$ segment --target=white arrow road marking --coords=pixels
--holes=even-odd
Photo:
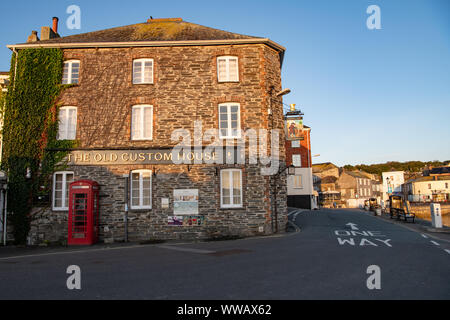
[[[446,252],[450,254],[450,250],[449,249],[445,249]]]
[[[426,234],[421,234],[422,237],[427,239],[429,237],[425,235]]]
[[[430,242],[437,246],[441,245],[440,244],[434,241],[432,241]]]
[[[353,223],[352,223],[347,223],[346,225],[350,226],[352,230],[360,230],[356,227],[357,225]]]

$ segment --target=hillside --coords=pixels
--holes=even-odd
[[[351,165],[345,165],[343,169],[350,170],[361,170],[369,173],[376,174],[381,176],[382,172],[395,171],[418,172],[422,170],[427,167],[437,167],[446,165],[450,163],[450,159],[442,162],[438,161],[433,161],[423,162],[419,161],[397,162],[389,162],[380,164],[376,164],[368,165],[362,164],[353,166]]]

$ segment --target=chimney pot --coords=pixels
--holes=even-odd
[[[53,17],[53,25],[52,29],[55,34],[59,33],[57,32],[58,30],[58,25],[59,19],[58,17]]]

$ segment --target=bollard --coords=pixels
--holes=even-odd
[[[432,203],[430,206],[432,222],[432,226],[435,228],[442,228],[442,219],[441,208],[439,203]]]

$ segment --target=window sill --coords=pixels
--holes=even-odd
[[[246,209],[242,206],[238,207],[221,207],[218,209],[223,210],[239,210]]]
[[[150,207],[148,208],[129,208],[129,211],[132,212],[145,212],[150,211],[153,209]]]
[[[220,136],[219,139],[225,140],[240,139],[242,138],[239,136],[229,136],[231,137],[224,136]]]

